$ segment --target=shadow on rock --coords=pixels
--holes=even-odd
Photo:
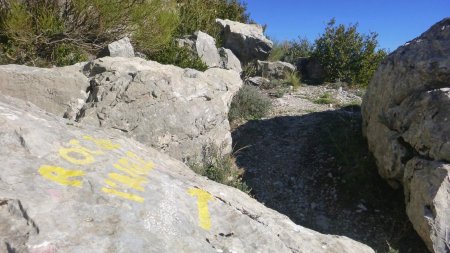
[[[252,188],[252,193],[257,200],[289,217],[296,223],[324,233],[344,235],[373,247],[378,252],[389,252],[390,247],[403,252],[424,253],[427,249],[413,229],[405,213],[402,189],[393,190],[379,177],[374,161],[367,148],[367,144],[361,133],[361,116],[359,107],[352,106],[333,111],[313,113],[301,116],[288,116],[248,122],[233,130],[233,139],[238,165],[245,169],[244,181]]]

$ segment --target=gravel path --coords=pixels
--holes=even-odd
[[[361,138],[360,126],[361,118],[358,106],[340,108],[340,106],[358,104],[361,100],[357,91],[349,92],[322,86],[306,86],[283,97],[273,99],[274,107],[270,116],[265,119],[246,122],[233,130],[233,141],[236,148],[238,165],[246,170],[244,181],[253,189],[252,193],[257,200],[274,209],[288,216],[295,222],[323,233],[344,235],[373,247],[378,252],[389,252],[389,244],[400,252],[422,253],[428,251],[410,225],[404,211],[402,190],[393,190],[377,175],[375,165],[367,166],[367,171],[355,173],[344,167],[332,151],[341,150],[332,146],[341,144],[330,142],[326,135],[331,132],[330,137],[342,132],[354,134],[355,138]],[[318,104],[313,102],[325,95],[333,99],[333,104]],[[362,152],[364,161],[374,163],[363,145],[358,153]],[[353,152],[354,150],[343,150],[343,152]]]

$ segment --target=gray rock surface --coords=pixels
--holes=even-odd
[[[221,58],[221,62],[220,67],[226,69],[233,70],[239,73],[243,72],[242,71],[242,68],[241,63],[239,60],[233,53],[230,49],[223,48],[219,48],[218,51]]]
[[[75,119],[76,114],[82,107],[88,96],[86,92],[89,86],[89,82],[87,77],[81,73],[83,63],[72,66],[59,68],[53,68],[47,69],[17,65],[4,65],[0,66],[0,88],[1,94],[20,98],[35,104],[47,111],[62,117],[64,115],[68,118]]]
[[[201,31],[197,31],[192,35],[187,36],[181,39],[178,39],[178,45],[190,48],[195,54],[199,56],[202,61],[209,67],[221,67],[221,58],[215,44],[216,44],[215,39],[209,35]]]
[[[345,237],[324,235],[295,224],[285,216],[267,208],[240,191],[208,180],[195,174],[182,163],[122,135],[115,131],[107,131],[90,126],[74,124],[57,116],[47,113],[28,103],[0,95],[0,158],[4,169],[0,170],[0,249],[7,252],[111,252],[280,252],[374,253],[373,249]]]
[[[184,36],[186,37],[177,40],[179,47],[186,47],[191,50],[192,53],[200,57],[200,58],[207,66],[211,68],[216,67],[225,69],[234,70],[240,73],[242,70],[241,64],[238,58],[233,54],[231,50],[223,48],[217,49],[215,39],[209,35],[200,31],[198,31],[192,35]]]
[[[125,37],[117,41],[111,43],[100,52],[98,56],[99,58],[108,56],[115,57],[135,57],[135,54],[134,49],[128,37]]]
[[[385,178],[394,186],[403,184],[407,211],[408,215],[416,230],[426,243],[429,249],[434,252],[450,252],[450,112],[450,19],[445,19],[432,27],[419,37],[409,42],[392,53],[383,62],[377,71],[365,95],[362,108],[364,119],[364,132],[368,139],[369,146],[377,160],[380,175]]]
[[[247,63],[255,59],[262,60],[266,60],[273,46],[273,42],[271,41],[264,35],[262,26],[255,24],[245,24],[228,20],[216,19],[216,23],[221,27],[224,44],[224,47],[230,49],[239,58],[242,63]]]
[[[219,146],[223,145],[226,153],[231,151],[231,137],[228,119],[228,112],[232,97],[238,91],[242,84],[239,73],[231,70],[225,70],[218,68],[211,68],[204,72],[188,69],[183,69],[170,65],[163,65],[156,62],[146,61],[139,58],[112,58],[108,57],[99,59],[90,63],[86,70],[91,79],[90,95],[85,105],[79,114],[77,120],[84,123],[121,130],[125,134],[143,143],[168,153],[175,158],[185,160],[198,157],[202,152],[203,148],[212,144]]]
[[[249,84],[254,86],[261,87],[267,86],[270,82],[270,80],[266,78],[258,76],[254,76],[256,77],[251,77],[246,80]]]
[[[296,71],[296,67],[293,65],[289,63],[280,61],[273,62],[267,61],[259,61],[258,59],[256,66],[257,71],[257,75],[260,76],[271,79],[283,79],[286,77],[286,73],[291,73],[295,71]]]

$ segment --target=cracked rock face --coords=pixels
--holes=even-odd
[[[388,56],[382,63],[369,86],[363,102],[362,109],[364,120],[364,132],[367,137],[369,145],[377,161],[380,175],[386,179],[394,186],[403,185],[408,215],[416,230],[426,243],[429,249],[434,252],[450,252],[450,19],[444,19],[432,27],[419,37],[401,47]]]
[[[229,20],[216,19],[216,23],[221,27],[224,43],[224,47],[230,49],[239,59],[243,63],[247,63],[253,60],[264,60],[268,57],[273,46],[273,42],[268,39],[264,34],[262,26],[257,24],[246,24]]]
[[[2,94],[19,98],[33,103],[51,113],[88,124],[121,130],[125,134],[143,143],[170,154],[174,158],[185,160],[198,158],[204,147],[213,144],[224,147],[224,152],[231,151],[231,137],[228,119],[228,110],[233,96],[243,84],[237,71],[213,68],[203,72],[190,69],[183,69],[170,65],[165,65],[137,58],[104,57],[87,64],[79,64],[67,67],[46,69],[12,65],[0,66],[0,90]]]
[[[0,172],[0,252],[68,252],[72,253],[97,252],[278,252],[374,253],[369,247],[344,237],[324,235],[295,224],[285,216],[267,208],[245,194],[233,188],[216,183],[195,174],[184,164],[138,142],[113,131],[75,123],[46,112],[31,104],[17,99],[0,95],[0,158],[2,165]]]

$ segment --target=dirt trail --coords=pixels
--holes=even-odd
[[[337,105],[319,104],[311,102],[325,94],[334,99],[333,103],[344,104],[356,104],[361,99],[354,93],[322,87],[307,86],[281,98],[274,99],[274,108],[271,116],[267,119],[250,121],[235,128],[233,132],[233,140],[237,154],[237,164],[246,170],[244,180],[253,189],[252,193],[257,200],[274,209],[288,216],[295,222],[323,233],[344,235],[373,247],[378,252],[389,252],[389,244],[400,252],[422,253],[427,251],[421,240],[412,228],[405,214],[401,189],[393,191],[378,175],[374,163],[368,152],[361,134],[361,117],[358,105],[335,109]]]

